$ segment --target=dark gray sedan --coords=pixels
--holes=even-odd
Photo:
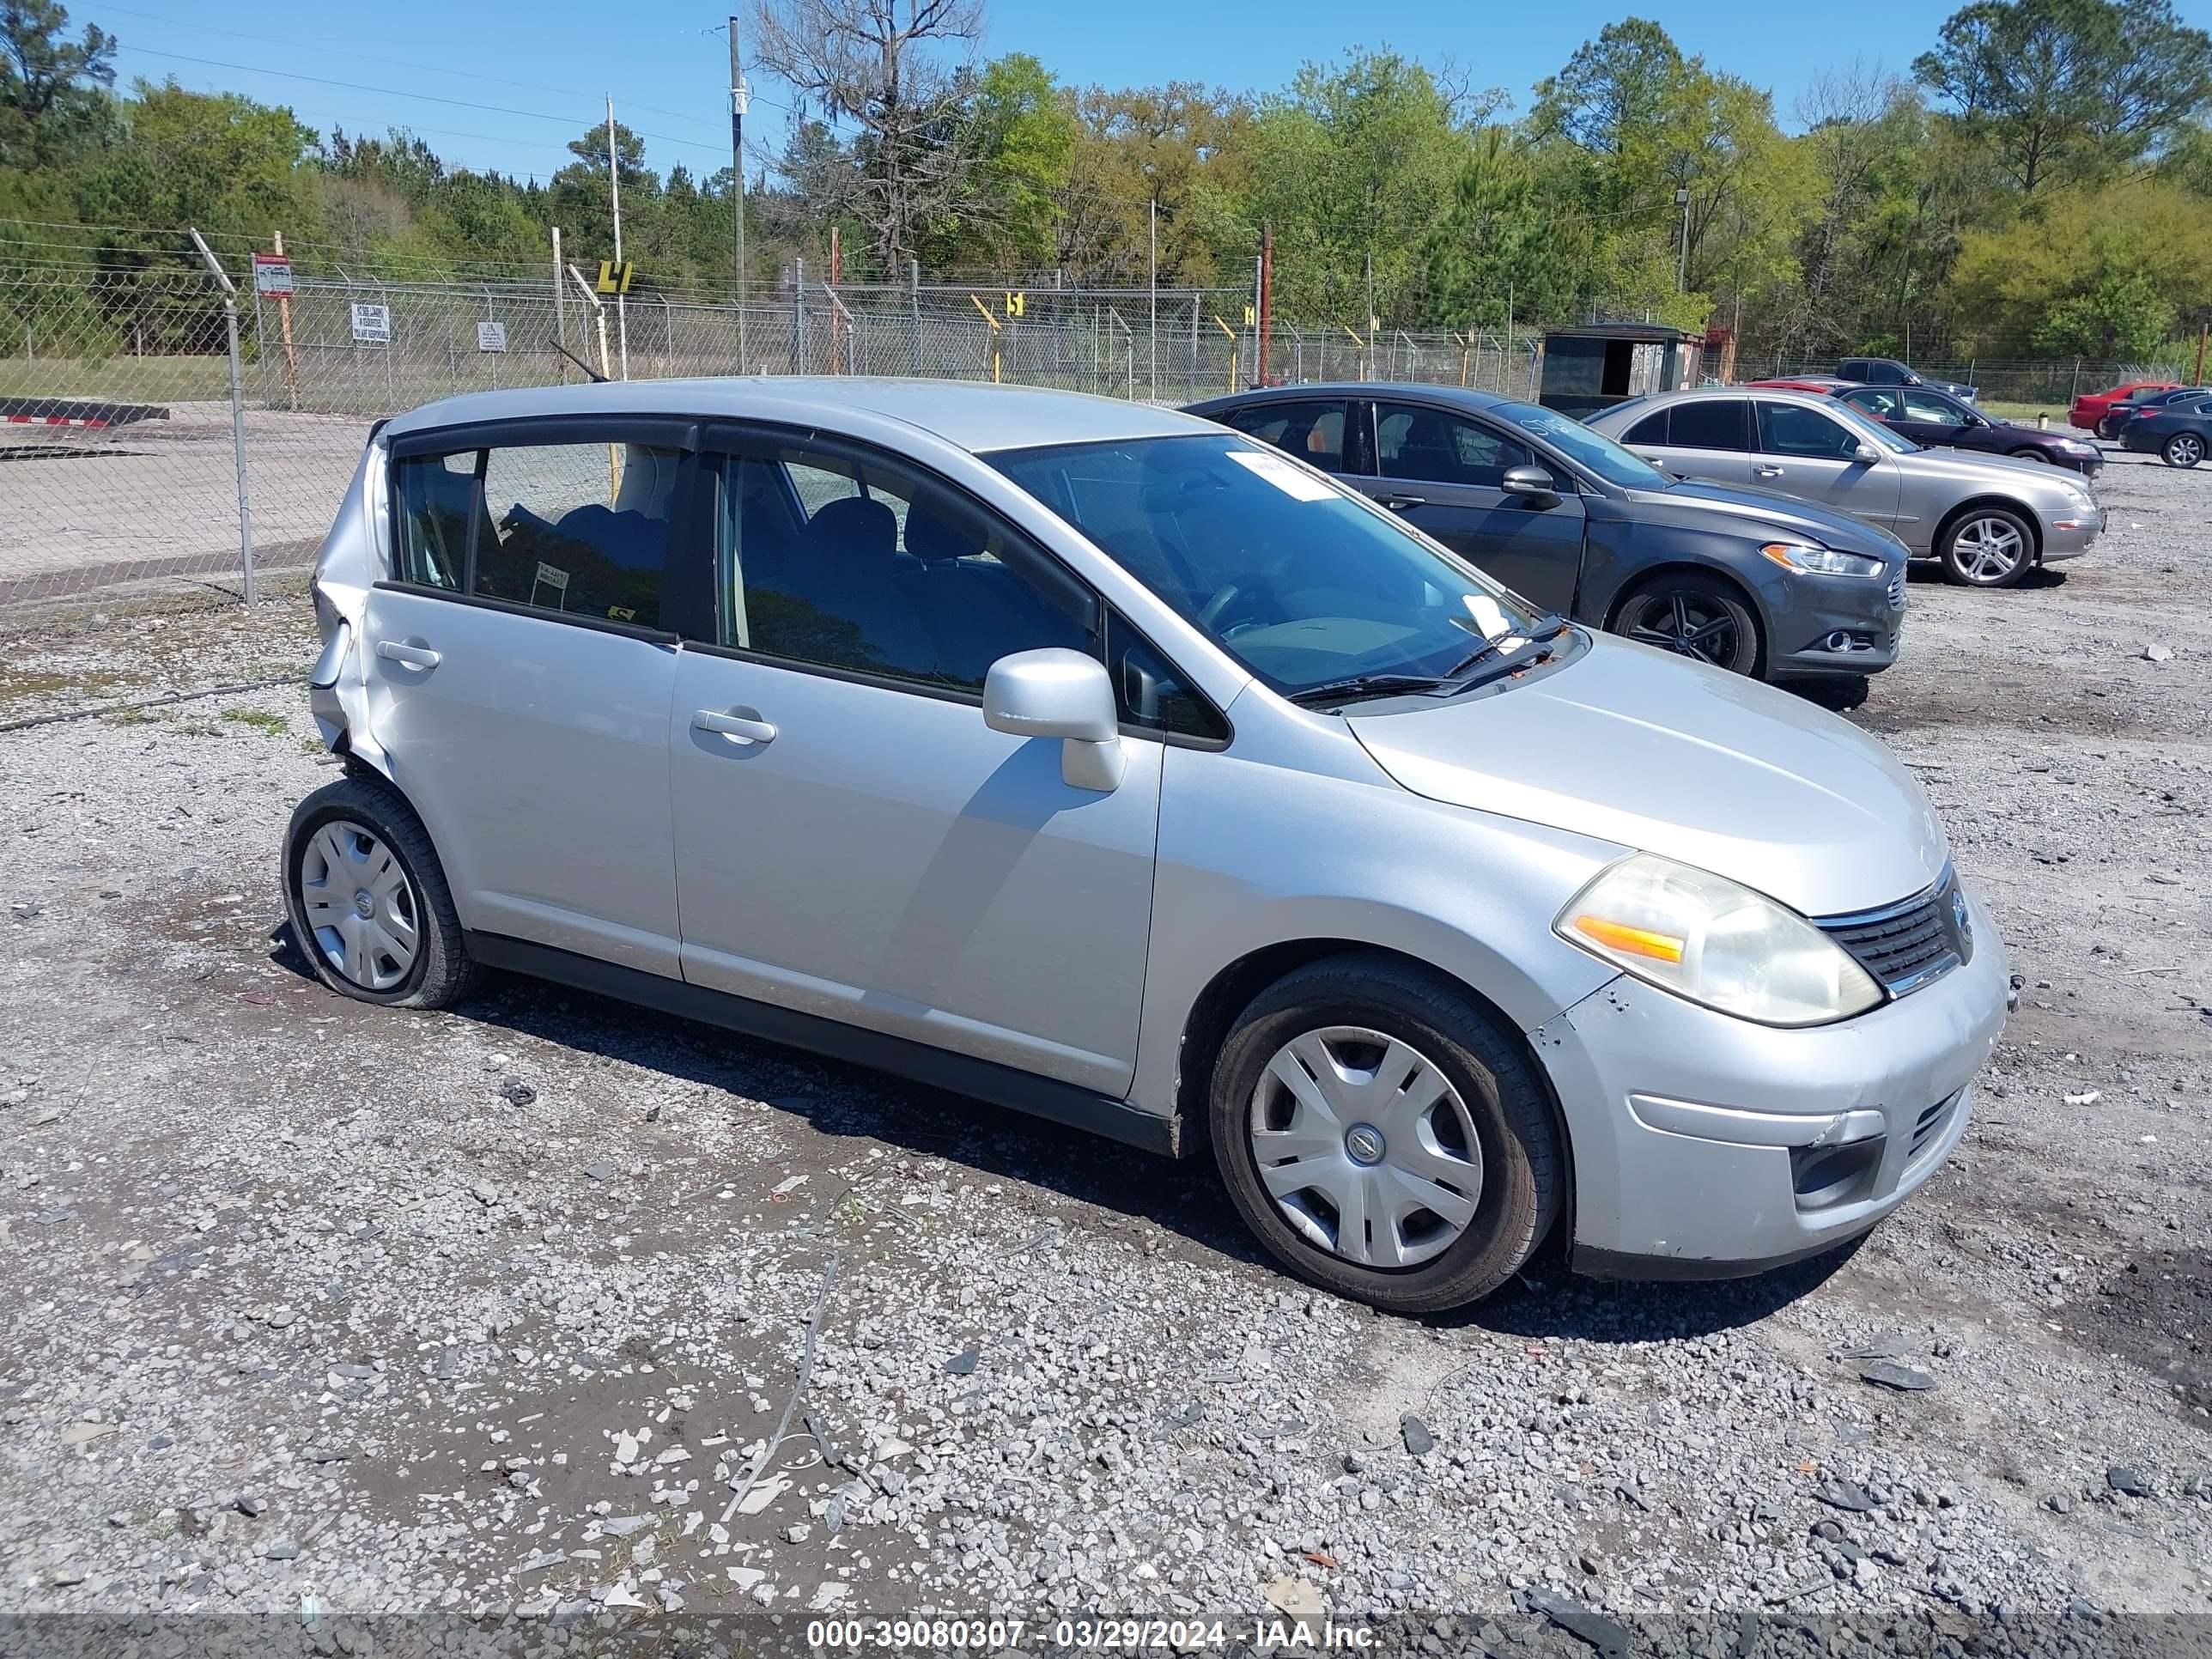
[[[1539,605],[1652,645],[1766,679],[1875,674],[1894,662],[1905,601],[1905,547],[1893,536],[1846,514],[1758,489],[1676,479],[1570,417],[1536,405],[1454,387],[1346,384],[1258,390],[1192,404],[1190,410],[1270,443],[1341,477]]]

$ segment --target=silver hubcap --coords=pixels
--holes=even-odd
[[[419,947],[420,914],[413,888],[397,855],[374,835],[351,821],[339,820],[323,825],[310,840],[302,855],[301,878],[303,908],[316,945],[331,967],[350,982],[371,990],[387,991],[406,980]]]
[[[1972,582],[1993,582],[2008,575],[2018,567],[2026,549],[2023,538],[2014,527],[2001,519],[1974,519],[1961,527],[1954,539],[1954,556],[1961,572]]]
[[[1283,1046],[1269,1062],[1251,1099],[1249,1133],[1260,1177],[1285,1219],[1309,1242],[1354,1262],[1382,1268],[1414,1267],[1443,1253],[1462,1235],[1474,1216],[1483,1183],[1480,1151],[1467,1106],[1438,1067],[1410,1045],[1370,1029],[1341,1026],[1308,1031]]]
[[[2183,465],[2194,465],[2202,457],[2203,450],[2199,441],[2192,436],[2182,435],[2175,438],[2169,447],[2173,459]]]

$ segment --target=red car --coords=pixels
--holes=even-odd
[[[1817,394],[1831,394],[1841,388],[1857,384],[1833,376],[1809,375],[1804,376],[1769,378],[1745,383],[1752,386],[1795,391]]]
[[[2106,391],[2077,396],[2070,409],[2069,417],[2070,425],[2103,436],[2109,434],[2105,423],[2117,404],[2138,400],[2160,392],[2178,389],[2179,382],[2128,382]]]

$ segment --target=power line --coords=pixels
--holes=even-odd
[[[564,96],[598,98],[599,94],[483,74],[472,70],[462,70],[367,54],[348,49],[349,59],[529,90],[548,92]],[[101,9],[172,24],[198,34],[214,34],[266,43],[266,34],[216,27],[126,7],[107,4],[103,1]],[[695,115],[625,100],[625,106],[707,126],[718,125]],[[154,51],[125,43],[122,50]],[[262,70],[272,74],[283,71]]]
[[[384,88],[287,70],[210,59],[145,47],[125,46],[120,50],[236,72],[270,76],[384,96],[405,98],[482,112],[556,122],[568,126],[580,125],[587,130],[597,125],[592,119],[580,122],[577,117],[491,105],[398,88]],[[640,137],[721,154],[721,147],[682,137],[631,129]]]

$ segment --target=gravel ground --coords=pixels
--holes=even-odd
[[[276,842],[293,802],[330,776],[298,685],[313,643],[306,607],[107,621],[1,641],[0,866],[0,1613],[212,1613],[319,1618],[442,1614],[458,1630],[602,1632],[738,1613],[794,1640],[820,1614],[989,1613],[1048,1621],[1103,1614],[1372,1616],[1431,1652],[1612,1651],[1630,1628],[1665,1650],[1747,1653],[1756,1613],[1777,1650],[1896,1651],[1923,1638],[2031,1649],[2153,1629],[2107,1613],[2193,1615],[2150,1645],[2204,1638],[2212,1598],[2212,1234],[2205,1212],[2212,998],[2203,868],[2212,844],[2212,480],[2117,456],[2101,482],[2114,530],[2091,556],[2010,594],[1915,583],[1905,659],[1855,713],[1923,777],[2026,981],[1975,1124],[1946,1172],[1854,1254],[1724,1286],[1608,1286],[1540,1259],[1520,1285],[1457,1318],[1395,1320],[1305,1291],[1256,1255],[1204,1164],[1175,1165],[845,1067],[508,980],[447,1016],[368,1010],[318,988],[279,928]]]

